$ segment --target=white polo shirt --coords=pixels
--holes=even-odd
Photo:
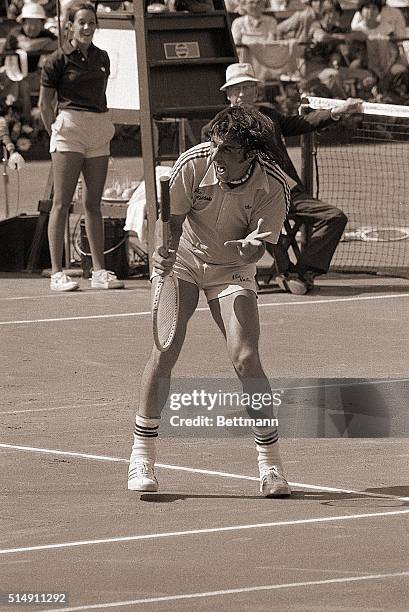
[[[219,183],[211,157],[213,149],[210,143],[206,142],[193,147],[179,157],[173,169],[171,179],[171,214],[176,215],[187,215],[183,225],[181,245],[191,251],[204,262],[215,264],[242,264],[236,247],[224,247],[224,241],[241,239],[257,228],[257,222],[261,217],[264,221],[261,231],[270,231],[271,235],[266,240],[274,245],[277,241],[290,204],[290,188],[284,173],[276,163],[257,158],[251,177],[243,185],[232,188],[223,183]]]

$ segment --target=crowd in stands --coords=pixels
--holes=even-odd
[[[409,0],[341,0],[342,4],[337,0],[225,0],[224,5],[230,14],[232,35],[240,61],[251,63],[257,77],[266,83],[260,94],[287,111],[295,108],[304,93],[335,98],[360,97],[369,101],[409,104],[409,43],[404,15],[401,9]],[[28,149],[32,140],[41,137],[42,127],[37,107],[40,71],[45,55],[56,48],[58,29],[56,14],[56,0],[9,0],[7,4],[7,19],[12,20],[6,37],[0,45],[3,56],[0,62],[0,96],[13,141],[23,151]],[[182,11],[200,14],[216,10],[224,4],[219,0],[146,0],[147,11],[151,13]],[[129,1],[98,5],[101,11],[131,8]],[[61,0],[61,14],[70,0]]]
[[[265,82],[282,81],[284,75],[290,82],[297,82],[299,95],[310,94],[333,98],[359,97],[369,101],[409,104],[409,77],[408,48],[405,17],[399,8],[385,4],[385,0],[360,0],[352,19],[337,0],[303,0],[304,5],[283,20],[278,21],[274,0],[238,0],[229,4],[237,15],[232,24],[232,34],[240,60],[251,63],[258,77]]]

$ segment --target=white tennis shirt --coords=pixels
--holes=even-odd
[[[173,167],[171,178],[171,215],[186,215],[180,244],[191,251],[203,261],[215,264],[233,264],[242,262],[235,246],[224,247],[224,241],[241,239],[257,228],[257,222],[261,217],[264,221],[260,231],[270,231],[271,235],[265,240],[276,245],[290,202],[290,189],[287,175],[274,163],[258,157],[251,177],[243,184],[232,189],[227,185],[219,182],[211,159],[212,147],[209,143],[202,143],[190,149],[180,156]]]

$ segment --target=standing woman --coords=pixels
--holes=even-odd
[[[123,282],[119,281],[114,273],[104,269],[104,246],[103,223],[100,204],[106,178],[110,151],[110,142],[114,134],[114,127],[108,115],[106,96],[106,88],[110,70],[110,64],[107,52],[96,47],[92,42],[97,25],[96,7],[91,3],[78,1],[67,8],[67,41],[56,51],[47,57],[42,70],[39,106],[44,124],[50,136],[50,148],[53,169],[54,191],[53,205],[50,215],[48,232],[52,269],[50,289],[58,291],[70,291],[78,289],[79,285],[62,271],[64,236],[66,220],[81,171],[83,176],[83,200],[85,211],[85,225],[91,252],[93,267],[91,282],[93,288],[110,289],[123,288]]]

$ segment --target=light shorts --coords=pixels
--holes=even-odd
[[[108,112],[104,113],[99,113],[66,109],[60,111],[55,121],[51,126],[52,130],[50,141],[50,153],[55,152],[75,152],[83,154],[87,158],[106,156],[110,156],[110,142],[115,133],[115,129]]]
[[[255,280],[255,276],[256,268],[255,264],[236,264],[232,265],[214,264],[204,262],[191,252],[180,245],[176,257],[176,261],[173,267],[174,272],[178,278],[190,283],[194,284],[204,291],[208,302],[214,299],[221,298],[242,290],[248,290],[253,291],[257,296],[257,288]]]

